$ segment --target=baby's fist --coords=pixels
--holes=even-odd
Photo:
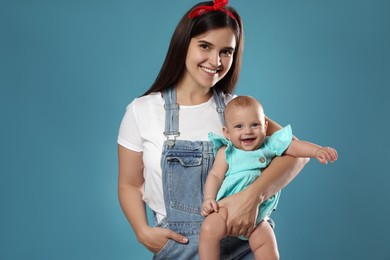
[[[334,148],[330,147],[323,147],[319,149],[316,152],[315,156],[319,162],[323,164],[327,164],[329,162],[327,161],[332,162],[336,161],[338,157],[338,153],[337,152]]]

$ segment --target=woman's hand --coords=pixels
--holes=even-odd
[[[245,190],[228,197],[218,202],[218,206],[227,208],[228,214],[227,221],[228,235],[233,236],[243,235],[247,237],[251,234],[255,227],[256,220],[258,213],[258,209],[260,204],[285,187],[299,172],[308,161],[306,158],[297,158],[285,155],[280,157],[275,157],[267,168],[263,170],[260,176],[250,185]]]
[[[137,235],[139,242],[143,244],[148,250],[155,254],[157,253],[165,246],[169,239],[171,239],[179,243],[183,243],[184,244],[188,242],[187,238],[169,229],[157,227],[148,227],[143,230],[141,234]]]
[[[227,208],[228,214],[227,220],[228,236],[238,236],[243,235],[249,237],[253,231],[256,225],[256,220],[260,203],[258,196],[254,196],[251,190],[251,187],[249,187],[245,190],[240,192],[226,198],[225,198],[218,202],[218,206]]]

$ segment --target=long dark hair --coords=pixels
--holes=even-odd
[[[191,39],[210,30],[229,27],[233,30],[236,38],[236,47],[233,56],[233,62],[229,71],[221,80],[214,85],[214,88],[225,93],[232,93],[236,86],[240,73],[244,39],[242,22],[238,13],[232,6],[224,6],[235,16],[235,20],[223,11],[211,11],[194,18],[189,18],[189,13],[195,8],[202,5],[213,5],[212,0],[194,5],[182,18],[177,26],[175,31],[171,39],[165,60],[159,73],[155,81],[149,89],[143,94],[145,95],[162,90],[175,85],[181,78],[185,69],[185,62],[188,49]]]

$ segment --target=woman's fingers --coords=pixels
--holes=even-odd
[[[253,231],[255,227],[253,224],[245,223],[247,224],[242,223],[240,224],[239,224],[232,226],[227,225],[228,227],[228,232],[229,236],[240,236],[242,235],[248,237]],[[230,226],[230,230],[229,228]]]
[[[167,237],[179,243],[186,244],[184,243],[188,243],[188,238],[186,238],[186,237],[175,232],[171,230],[167,229]]]
[[[258,211],[259,204],[258,199],[249,192],[249,187],[247,189],[238,193],[228,197],[218,202],[218,206],[221,208],[226,207],[228,211],[227,218],[227,227],[229,236],[235,236],[244,235],[252,232],[255,224]]]

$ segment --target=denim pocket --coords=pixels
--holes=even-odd
[[[169,206],[176,209],[194,214],[199,214],[202,201],[202,191],[203,185],[202,181],[204,174],[202,160],[202,154],[192,153],[182,153],[178,154],[167,156],[167,180],[169,196]]]
[[[174,246],[175,241],[174,241],[171,239],[169,239],[162,249],[154,255],[153,259],[165,259],[167,258],[167,254],[171,251],[172,251],[172,247]]]
[[[198,236],[188,236],[189,242],[185,244],[182,244],[170,239],[164,247],[164,248],[154,255],[153,260],[166,259],[198,259]]]
[[[200,166],[202,163],[202,156],[200,155],[195,155],[197,156],[192,155],[190,156],[181,156],[183,157],[175,156],[167,157],[167,160],[170,162],[178,162],[183,167],[193,167]]]

